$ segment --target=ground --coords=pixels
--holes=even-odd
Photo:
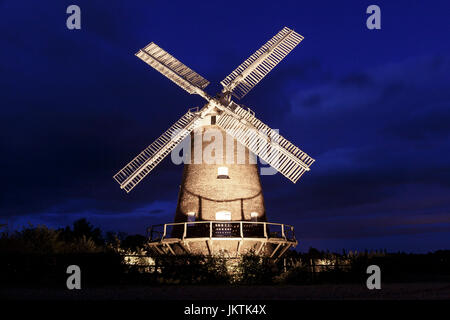
[[[227,300],[334,300],[376,299],[399,300],[450,299],[450,283],[394,283],[392,284],[382,284],[382,290],[368,290],[365,286],[354,284],[332,285],[325,285],[253,286],[168,286],[123,286],[92,288],[83,288],[79,290],[71,290],[40,288],[0,288],[0,299],[27,300],[116,300]]]

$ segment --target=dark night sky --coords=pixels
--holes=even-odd
[[[112,179],[113,174],[157,137],[191,107],[204,104],[200,97],[190,95],[133,56],[138,49],[153,41],[212,82],[207,91],[213,95],[221,88],[219,82],[252,53],[286,25],[304,36],[305,40],[241,102],[255,110],[257,116],[316,159],[311,171],[294,185],[280,174],[262,177],[269,221],[294,224],[301,251],[311,246],[329,250],[380,249],[421,252],[450,248],[450,49],[448,16],[450,5],[444,1],[277,1],[235,2],[109,1],[40,1],[0,0],[1,49],[0,53],[1,149],[0,223],[8,222],[13,230],[27,223],[64,226],[83,216],[104,230],[143,233],[148,225],[173,221],[182,167],[173,165],[169,157],[129,195],[125,194]],[[66,28],[66,7],[74,3],[81,7],[82,29],[74,32]],[[381,6],[382,29],[373,31],[366,29],[366,9],[371,3]]]

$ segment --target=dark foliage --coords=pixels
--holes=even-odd
[[[266,257],[257,256],[254,252],[250,252],[249,254],[243,255],[237,266],[237,281],[238,283],[254,285],[252,284],[269,284],[273,282],[273,277],[277,275],[280,271],[277,265],[273,260]]]
[[[66,288],[66,282],[68,275],[66,272],[68,266],[73,265],[79,266],[81,270],[81,280],[82,288],[118,283],[124,271],[124,267],[122,263],[122,258],[119,254],[112,252],[88,253],[41,254],[4,253],[0,252],[0,283],[3,285],[26,286],[34,286],[57,287]]]
[[[230,277],[227,271],[226,259],[218,257],[209,257],[201,255],[184,255],[182,256],[161,256],[156,259],[156,265],[161,272],[158,277],[159,281],[164,283],[199,284],[224,284],[230,282]]]
[[[50,229],[44,226],[30,227],[11,233],[3,232],[0,237],[0,281],[1,285],[20,286],[48,286],[65,287],[67,276],[66,270],[69,265],[79,265],[82,271],[82,287],[119,284],[156,285],[166,284],[225,284],[229,283],[253,285],[266,284],[286,284],[365,283],[368,276],[366,270],[369,265],[378,265],[382,271],[382,282],[450,281],[450,251],[438,251],[426,254],[386,253],[386,250],[371,252],[344,252],[340,254],[321,251],[312,248],[306,253],[287,251],[286,258],[276,261],[250,253],[236,260],[201,255],[155,256],[150,259],[146,256],[146,238],[140,235],[108,234],[104,240],[100,229],[93,227],[85,218],[75,222],[73,226],[57,230]],[[139,262],[134,264],[126,264],[126,257],[135,255]],[[147,265],[149,260],[155,263]]]
[[[105,241],[102,237],[102,233],[100,229],[94,227],[84,218],[78,220],[73,223],[73,227],[72,229],[68,226],[63,229],[59,229],[60,238],[65,241],[68,242],[81,239],[84,237],[92,240],[97,246],[103,245]]]
[[[144,248],[146,243],[148,240],[147,238],[141,235],[129,235],[131,236],[126,236],[124,240],[120,242],[120,246],[124,249],[133,250],[131,251],[136,251],[140,248]]]
[[[2,233],[0,237],[0,284],[5,285],[25,286],[44,285],[49,287],[56,286],[65,286],[67,277],[66,268],[71,265],[78,265],[82,271],[82,286],[93,286],[117,282],[124,270],[123,257],[113,248],[104,246],[100,229],[92,227],[84,218],[75,222],[72,229],[68,227],[58,230],[50,229],[44,226],[29,227],[11,234]]]
[[[381,271],[381,278],[383,283],[406,282],[437,281],[450,281],[450,251],[446,250],[425,254],[387,253],[386,250],[371,252],[365,251],[361,253],[354,252],[339,254],[320,251],[312,248],[306,253],[300,253],[292,251],[287,254],[287,260],[295,262],[278,280],[283,283],[294,284],[344,283],[360,283],[364,285],[369,275],[367,273],[367,267],[371,265],[376,265],[380,267]],[[321,261],[329,263],[329,265],[320,265]]]

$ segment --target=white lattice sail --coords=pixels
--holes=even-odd
[[[210,82],[188,67],[154,43],[152,42],[144,48],[138,51],[135,55],[171,80],[191,94],[199,93],[199,89],[204,89]]]
[[[225,89],[233,93],[233,95],[239,99],[243,97],[277,65],[281,60],[285,58],[287,54],[293,50],[304,38],[293,30],[285,27],[276,35],[265,44],[245,61],[221,82]]]
[[[217,116],[219,121],[212,120],[229,134],[255,154],[289,179],[295,183],[309,168],[315,160],[255,117],[253,112],[246,110],[231,100],[231,93],[238,98],[242,98],[303,40],[303,37],[291,29],[285,27],[272,38],[222,81],[223,90],[213,98],[202,90],[209,84],[207,80],[185,65],[153,42],[137,52],[136,56],[191,94],[198,94],[207,100],[207,104],[195,112],[189,111],[155,141],[117,173],[114,178],[126,192],[129,192],[148,174],[184,139],[198,126],[204,126],[209,115]],[[218,177],[227,176],[223,170],[218,170]]]
[[[128,193],[148,174],[185,138],[186,138],[195,127],[199,118],[198,114],[189,111],[184,115],[164,133],[123,168],[113,177],[120,185],[121,189],[123,189]]]
[[[229,108],[234,114],[224,114],[220,116],[217,124],[238,141],[294,183],[306,172],[315,160],[255,117],[253,113],[242,108],[232,101]]]

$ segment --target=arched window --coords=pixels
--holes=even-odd
[[[218,167],[217,179],[229,179],[228,171],[228,167],[221,166],[223,167]]]

